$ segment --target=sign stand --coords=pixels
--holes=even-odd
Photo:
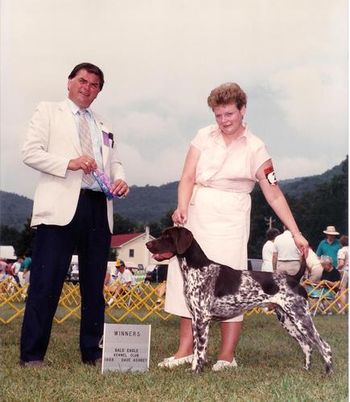
[[[151,325],[109,324],[105,323],[104,326],[103,345],[102,364],[102,373],[109,371],[145,371],[149,369],[150,353]]]

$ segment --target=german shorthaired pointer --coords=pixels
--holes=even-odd
[[[208,341],[209,325],[210,319],[227,320],[255,307],[274,304],[276,315],[280,323],[299,344],[305,355],[305,369],[310,370],[312,347],[316,345],[325,362],[326,373],[332,373],[332,355],[330,347],[320,336],[315,327],[308,311],[307,294],[299,282],[305,271],[305,259],[302,260],[301,267],[298,273],[293,276],[276,272],[244,271],[236,270],[209,260],[204,253],[190,231],[183,227],[173,227],[165,230],[160,237],[154,240],[147,242],[146,247],[154,254],[154,258],[159,261],[177,256],[184,279],[184,291],[187,304],[193,319],[194,355],[192,370],[196,372],[201,372],[205,363]]]

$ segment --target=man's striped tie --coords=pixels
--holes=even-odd
[[[92,145],[91,134],[89,126],[86,117],[86,113],[87,113],[86,109],[81,109],[78,111],[79,119],[79,137],[83,155],[88,155],[94,158],[94,154]],[[84,174],[83,177],[84,182],[90,185],[94,183],[94,179],[91,174]]]

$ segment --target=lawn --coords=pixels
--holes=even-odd
[[[74,401],[112,401],[116,402],[157,401],[167,402],[178,401],[315,401],[330,401],[335,402],[348,400],[348,323],[347,316],[317,316],[314,321],[320,333],[331,345],[334,358],[334,375],[326,376],[319,353],[315,351],[312,369],[307,373],[303,368],[303,355],[299,347],[279,325],[275,318],[261,314],[247,317],[244,322],[244,328],[237,352],[237,360],[239,368],[217,373],[211,372],[209,364],[201,375],[194,374],[188,370],[188,365],[171,370],[159,369],[156,364],[164,357],[169,356],[175,351],[177,341],[178,321],[176,317],[165,321],[155,318],[145,322],[152,325],[151,358],[150,370],[145,373],[129,373],[111,372],[102,375],[97,368],[84,366],[80,362],[78,346],[79,319],[71,319],[60,325],[54,325],[46,360],[48,366],[43,369],[23,369],[18,366],[18,358],[20,319],[8,325],[1,325],[0,401],[58,401],[63,402]],[[210,332],[209,353],[210,364],[214,362],[219,340],[218,323],[212,323]],[[138,323],[128,319],[125,323]]]

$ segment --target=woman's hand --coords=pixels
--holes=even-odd
[[[174,224],[181,225],[185,224],[187,220],[187,211],[178,208],[173,212],[172,217],[172,219],[174,223]]]
[[[298,233],[294,234],[293,237],[294,241],[296,246],[305,257],[306,259],[308,255],[309,246],[308,242],[299,231]]]

